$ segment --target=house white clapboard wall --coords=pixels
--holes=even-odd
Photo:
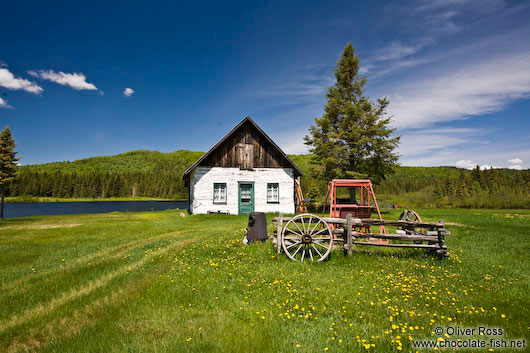
[[[211,149],[184,172],[183,177],[184,182],[189,189],[189,204],[190,212],[194,214],[219,213],[236,214],[254,212],[272,212],[295,213],[295,180],[304,175],[302,171],[288,157],[263,131],[248,115]]]

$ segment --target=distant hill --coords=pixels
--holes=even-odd
[[[94,157],[73,161],[59,162],[22,166],[20,176],[9,188],[8,196],[25,196],[82,198],[98,198],[139,196],[178,199],[187,199],[187,190],[184,186],[181,177],[185,170],[205,153],[185,150],[165,153],[155,151],[139,150],[111,156]],[[379,199],[387,203],[418,207],[444,207],[451,206],[472,207],[525,208],[530,207],[530,170],[519,171],[504,169],[497,169],[482,171],[461,169],[454,167],[414,167],[400,166],[385,180],[374,188]],[[306,174],[301,183],[305,197],[317,201],[323,201],[327,187],[327,182],[317,180],[311,176],[312,167],[311,163],[312,155],[288,155]]]
[[[166,153],[155,151],[141,150],[137,150],[111,156],[92,157],[73,161],[56,162],[22,166],[20,171],[25,172],[50,173],[92,173],[96,172],[107,173],[163,172],[185,170],[205,153],[186,150],[180,150]],[[457,177],[462,172],[469,172],[469,171],[452,167],[398,167],[392,178],[406,178],[413,177],[418,179],[422,179],[446,177]],[[306,154],[304,155],[288,155],[309,177],[312,168],[311,164],[312,154]]]
[[[57,172],[66,173],[90,173],[94,172],[117,173],[146,172],[151,172],[175,170],[181,170],[183,171],[204,154],[204,152],[196,152],[185,150],[179,150],[174,152],[164,153],[156,151],[140,150],[136,150],[112,156],[91,157],[74,161],[57,162],[34,165],[21,166],[21,170],[24,171],[53,173]]]

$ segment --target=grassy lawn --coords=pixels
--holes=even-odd
[[[438,326],[504,328],[504,339],[530,337],[530,210],[473,210],[451,209],[446,210],[419,210],[424,220],[445,219],[452,234],[446,241],[452,257],[444,260],[425,256],[423,251],[406,249],[356,248],[351,258],[336,250],[328,262],[312,264],[295,263],[276,253],[270,242],[246,247],[241,242],[247,218],[243,216],[190,216],[178,211],[39,217],[0,221],[0,351],[86,352],[366,352],[414,351],[410,340],[439,338],[431,332]],[[384,218],[397,220],[397,210],[385,213]]]

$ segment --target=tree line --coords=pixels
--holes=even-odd
[[[530,170],[489,169],[481,170],[478,166],[471,171],[454,168],[441,168],[401,167],[395,174],[390,176],[375,188],[377,196],[401,205],[408,205],[416,207],[462,207],[485,208],[530,208]]]
[[[516,171],[504,169],[496,169],[480,170],[478,166],[470,172],[466,173],[461,173],[456,179],[448,180],[438,180],[434,185],[432,193],[434,198],[442,199],[441,204],[445,204],[462,207],[475,207],[512,208],[530,208],[530,170],[520,171]]]
[[[88,173],[42,172],[22,171],[15,180],[7,186],[7,196],[25,196],[67,198],[96,198],[119,197],[133,197],[138,196],[171,199],[187,199],[188,194],[181,177],[181,173],[175,172],[142,172],[120,173],[92,172]]]
[[[504,169],[495,169],[481,170],[477,168],[470,171],[449,167],[397,167],[395,173],[375,185],[375,192],[381,202],[397,204],[402,206],[429,207],[524,208],[530,208],[530,170],[521,171]],[[187,199],[188,193],[181,178],[180,167],[178,171],[156,172],[124,172],[120,173],[92,172],[87,173],[67,172],[41,172],[22,169],[18,175],[6,188],[6,196],[23,196],[69,198],[88,198],[131,197],[138,196],[171,199]],[[315,201],[323,202],[327,189],[327,182],[316,179],[307,173],[302,182],[304,196]],[[298,156],[309,160],[310,155]],[[302,161],[301,166],[306,167]]]

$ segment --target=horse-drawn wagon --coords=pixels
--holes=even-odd
[[[285,217],[281,215],[272,219],[276,224],[276,247],[279,252],[283,251],[290,259],[298,261],[323,261],[329,256],[334,246],[342,245],[345,255],[352,255],[353,245],[366,246],[375,246],[424,249],[435,255],[442,257],[448,257],[445,244],[445,237],[451,234],[445,229],[443,219],[436,223],[422,222],[418,214],[412,211],[405,210],[397,221],[383,220],[370,180],[331,180],[328,187],[328,196],[330,203],[330,217],[324,217],[326,204],[322,216],[308,213],[299,214],[292,217]],[[387,228],[396,228],[394,233],[387,233]],[[378,227],[380,232],[371,232],[372,227]],[[371,214],[376,211],[378,219],[371,218]]]

